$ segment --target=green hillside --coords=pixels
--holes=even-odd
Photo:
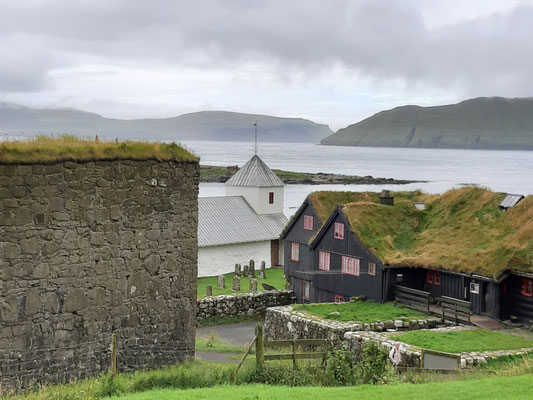
[[[424,107],[409,105],[380,112],[364,120],[340,130],[320,142],[325,145],[339,145],[385,147],[459,148],[464,149],[492,149],[533,150],[533,98],[511,99],[492,97],[467,100],[457,104],[432,107]]]

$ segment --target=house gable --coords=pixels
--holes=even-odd
[[[385,300],[382,287],[384,268],[383,263],[365,246],[359,240],[353,233],[349,222],[341,208],[337,207],[311,244],[310,248],[313,254],[314,271],[313,280],[314,291],[320,290],[329,292],[333,302],[335,295],[342,296],[346,299],[355,296],[363,296],[372,300],[381,302]],[[329,260],[329,271],[319,267],[324,258]],[[342,240],[336,232],[336,227],[343,226],[344,234]],[[343,269],[343,262],[347,268]]]

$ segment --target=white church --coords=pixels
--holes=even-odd
[[[267,267],[278,266],[283,259],[283,247],[279,243],[279,236],[289,220],[283,213],[284,191],[284,182],[255,154],[254,156],[225,183],[226,196],[199,198],[198,254],[198,277],[213,276],[234,271],[235,264],[247,265],[250,259],[254,260],[258,269],[261,261],[265,261]]]

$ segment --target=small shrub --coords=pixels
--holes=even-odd
[[[398,378],[395,369],[389,361],[387,349],[375,342],[371,341],[363,342],[362,352],[355,368],[354,369],[354,382],[359,385],[362,384],[384,384],[397,382]]]
[[[354,364],[354,359],[352,353],[344,348],[344,344],[339,348],[333,349],[327,359],[326,375],[329,384],[334,386],[343,385],[349,385],[353,384],[353,380],[354,374],[353,370]]]

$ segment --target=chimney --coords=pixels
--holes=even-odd
[[[391,195],[389,190],[382,190],[382,192],[380,196],[379,197],[380,204],[385,205],[393,206],[394,204],[394,197],[392,196]]]

